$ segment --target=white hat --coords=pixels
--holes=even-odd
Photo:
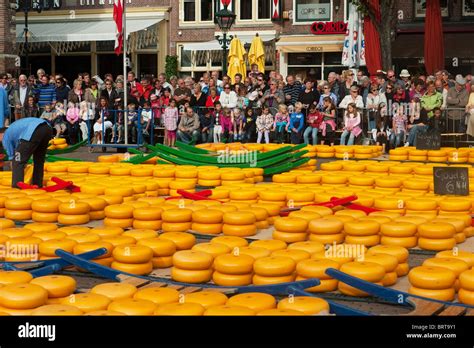
[[[464,79],[462,75],[458,74],[457,76],[456,74],[455,82],[460,85],[464,86],[466,84],[466,80]]]
[[[400,74],[399,76],[402,77],[409,77],[411,76],[408,70],[407,69],[403,69]]]

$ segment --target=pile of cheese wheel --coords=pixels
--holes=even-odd
[[[305,149],[308,150],[316,156],[320,158],[329,158],[352,159],[368,159],[378,157],[382,154],[382,146],[364,146],[360,145],[344,146],[338,145],[334,146],[324,145],[316,145],[312,146],[309,146]]]
[[[68,146],[67,142],[65,138],[56,138],[49,141],[49,143],[48,150],[63,149],[67,148]]]
[[[118,316],[127,315],[131,316],[158,315],[201,315],[218,316],[227,315],[231,316],[244,315],[325,315],[329,313],[329,305],[325,300],[312,297],[300,297],[284,298],[278,301],[273,296],[262,293],[248,293],[236,295],[229,298],[221,292],[211,291],[200,291],[181,294],[178,290],[167,287],[148,287],[141,289],[127,283],[104,283],[94,286],[89,292],[75,293],[77,284],[73,277],[62,275],[41,276],[34,279],[28,272],[20,271],[0,271],[0,315],[49,316],[76,316],[80,315],[97,316]]]
[[[474,163],[474,152],[469,148],[459,148],[443,147],[439,150],[418,150],[414,147],[400,147],[389,151],[389,159],[396,161],[425,161],[439,163],[447,162],[454,163]]]
[[[411,286],[409,289],[409,293],[439,300],[446,301],[454,301],[457,292],[459,302],[470,305],[474,304],[474,293],[473,278],[474,274],[472,268],[474,264],[474,258],[472,253],[459,250],[454,249],[442,251],[436,254],[437,257],[426,259],[421,266],[411,269],[408,275]]]

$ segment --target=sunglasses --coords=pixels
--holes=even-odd
[[[229,86],[225,86],[224,89],[230,89],[230,87]]]
[[[385,89],[389,90],[392,90],[392,87],[388,87]]]

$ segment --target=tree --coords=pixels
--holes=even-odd
[[[397,0],[379,0],[380,4],[380,22],[377,18],[376,11],[374,7],[370,5],[371,1],[369,0],[350,0],[356,6],[358,11],[364,16],[368,16],[375,26],[379,34],[381,51],[382,65],[384,70],[392,69],[392,40],[394,31],[395,31],[398,19],[397,17],[396,4]]]

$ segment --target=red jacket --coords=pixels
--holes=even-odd
[[[215,99],[214,97],[214,101],[210,95],[207,98],[205,106],[208,108],[212,108],[214,107],[214,103],[217,101],[219,101],[220,96],[218,95],[216,95]]]
[[[313,128],[319,128],[323,120],[324,116],[323,114],[318,111],[317,112],[309,114],[306,117],[306,121],[307,125],[312,127]]]

